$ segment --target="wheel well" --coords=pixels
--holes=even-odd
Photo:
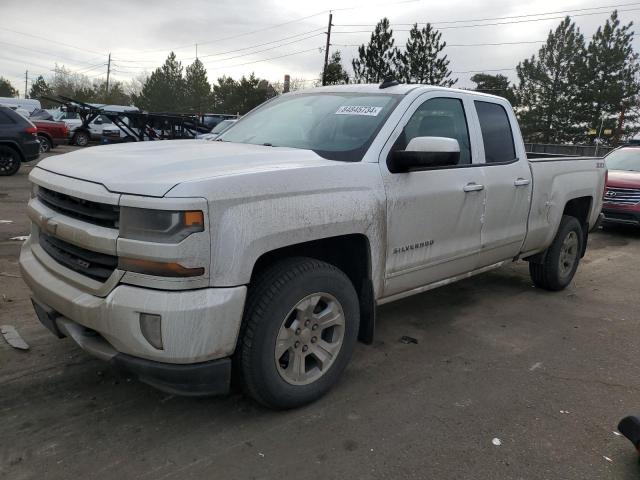
[[[299,256],[308,257],[327,262],[335,266],[344,272],[351,281],[359,297],[360,313],[359,340],[367,344],[372,343],[375,325],[375,297],[371,277],[370,246],[367,237],[361,234],[352,234],[311,241],[284,247],[263,254],[254,265],[251,278],[251,284],[258,274],[278,261],[286,258]]]
[[[39,136],[45,137],[45,138],[51,142],[52,142],[52,137],[46,132],[40,132],[40,131],[36,134]]]
[[[14,144],[12,143],[0,142],[0,146],[5,146],[12,149],[13,150],[19,155],[21,162],[24,162],[24,156],[20,148],[19,148]]]
[[[575,217],[580,223],[582,227],[583,235],[581,257],[583,257],[586,251],[587,241],[589,228],[588,221],[593,199],[592,197],[580,197],[568,201],[564,208],[563,215],[567,215]]]

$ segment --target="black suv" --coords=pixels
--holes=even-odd
[[[34,160],[38,158],[40,151],[40,145],[37,135],[37,128],[28,120],[10,108],[0,106],[0,176],[6,176],[13,175],[19,170],[21,162],[25,162]]]

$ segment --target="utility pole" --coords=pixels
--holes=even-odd
[[[25,73],[25,84],[24,97],[25,99],[28,98],[28,85],[27,87],[28,81],[28,70],[26,70]]]
[[[322,86],[326,85],[326,72],[328,64],[329,56],[330,38],[331,34],[332,20],[332,14],[330,11],[329,16],[328,29],[326,33],[327,35],[325,53],[324,66],[322,76]]]
[[[108,59],[106,83],[106,90],[105,97],[108,96],[109,92],[110,69],[111,63],[111,53],[109,53]],[[106,102],[106,97],[105,100]]]

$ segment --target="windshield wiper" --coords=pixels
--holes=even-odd
[[[270,143],[264,143],[261,145],[266,146],[273,147],[274,145]]]

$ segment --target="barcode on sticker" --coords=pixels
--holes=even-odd
[[[369,106],[341,106],[336,112],[337,115],[353,115],[376,116],[379,114],[383,107]]]

